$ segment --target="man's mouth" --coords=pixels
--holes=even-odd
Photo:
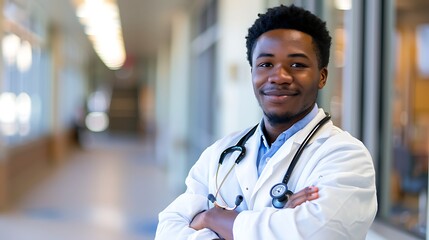
[[[289,97],[298,95],[298,92],[296,91],[284,89],[266,89],[268,90],[263,90],[261,91],[262,95],[266,96],[279,97]]]

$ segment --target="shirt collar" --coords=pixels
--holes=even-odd
[[[316,102],[312,110],[303,118],[297,122],[278,136],[274,143],[271,146],[277,144],[282,144],[297,132],[303,128],[309,123],[317,116],[318,112],[318,106]],[[264,124],[263,118],[262,118],[258,127],[257,132],[262,145],[263,144],[269,150],[270,146],[263,132]]]

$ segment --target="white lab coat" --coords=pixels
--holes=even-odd
[[[247,152],[245,158],[233,169],[219,192],[231,207],[239,193],[243,196],[244,200],[238,209],[240,213],[234,222],[233,231],[235,240],[264,239],[311,239],[324,240],[365,239],[366,234],[376,214],[377,204],[375,182],[375,173],[371,156],[363,144],[346,132],[339,129],[330,121],[323,126],[303,152],[291,175],[288,186],[291,191],[296,192],[308,186],[315,185],[319,187],[319,199],[308,201],[293,209],[276,209],[272,207],[270,193],[272,186],[282,181],[293,156],[304,139],[310,131],[325,115],[322,109],[319,109],[318,115],[304,128],[289,138],[270,160],[258,179],[256,164],[259,139],[255,133],[246,143]],[[221,152],[236,143],[248,130],[227,136],[206,149],[190,171],[186,180],[187,190],[159,214],[159,222],[155,239],[217,239],[217,235],[208,229],[197,231],[189,228],[189,223],[196,214],[212,206],[206,198],[209,193],[216,194],[215,175]],[[236,158],[235,152],[226,158],[219,171],[218,183],[222,180]]]

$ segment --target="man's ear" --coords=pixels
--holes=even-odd
[[[325,67],[320,70],[320,77],[319,81],[318,88],[321,89],[325,86],[327,81],[328,71],[326,67]]]

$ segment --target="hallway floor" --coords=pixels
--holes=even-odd
[[[0,240],[98,240],[139,240],[154,239],[157,221],[157,215],[173,198],[168,191],[161,191],[167,185],[165,171],[156,165],[152,143],[139,138],[121,135],[100,135],[91,137],[85,141],[85,148],[75,152],[66,160],[64,164],[46,177],[29,192],[12,210],[0,215]]]

